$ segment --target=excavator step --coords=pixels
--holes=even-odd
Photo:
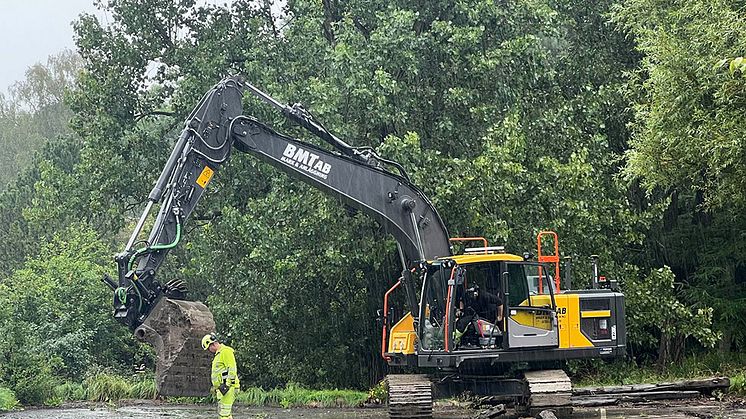
[[[163,297],[153,308],[146,319],[135,331],[135,337],[139,340],[151,344],[158,355],[156,362],[156,387],[158,394],[166,396],[204,396],[209,395],[212,354],[201,349],[201,339],[204,335],[215,331],[215,324],[212,314],[206,306],[200,302],[170,299]]]
[[[432,384],[427,375],[418,374],[398,374],[386,376],[386,380],[388,389],[388,409],[390,418],[432,418],[433,393]]]

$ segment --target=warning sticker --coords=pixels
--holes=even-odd
[[[209,166],[205,166],[200,175],[195,182],[203,188],[205,188],[207,184],[213,176],[214,172]]]

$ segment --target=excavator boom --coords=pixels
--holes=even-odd
[[[148,197],[148,202],[124,250],[115,257],[118,268],[118,281],[104,278],[114,292],[114,315],[117,320],[131,328],[137,338],[153,345],[157,351],[156,382],[159,393],[166,395],[206,395],[209,388],[209,354],[200,348],[199,341],[203,335],[214,331],[215,325],[211,314],[204,304],[187,300],[186,286],[182,281],[173,280],[164,284],[157,280],[156,272],[170,250],[177,246],[183,237],[184,226],[219,167],[227,161],[233,148],[251,155],[369,215],[382,224],[396,239],[401,257],[403,283],[411,313],[418,313],[417,291],[411,278],[412,270],[429,260],[452,255],[447,230],[435,208],[423,193],[410,182],[403,168],[396,163],[380,157],[369,147],[353,147],[330,133],[300,105],[284,105],[237,77],[228,77],[207,92],[189,116],[164,168]],[[334,147],[330,150],[276,132],[252,117],[243,115],[242,94],[247,90],[282,111],[284,115]],[[139,242],[138,237],[154,206],[160,207],[147,241]]]

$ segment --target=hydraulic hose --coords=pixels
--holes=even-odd
[[[158,244],[142,248],[137,250],[130,258],[128,265],[128,270],[131,270],[135,259],[144,254],[159,250],[171,249],[178,245],[180,241],[181,235],[181,224],[180,219],[177,215],[176,220],[177,224],[176,227],[176,236],[173,242],[168,244]]]

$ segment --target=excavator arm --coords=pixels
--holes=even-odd
[[[284,105],[237,77],[228,77],[208,91],[189,116],[164,168],[148,197],[148,201],[124,250],[115,256],[118,269],[118,281],[103,279],[114,290],[114,317],[134,331],[136,337],[152,344],[158,353],[156,372],[159,392],[165,395],[198,395],[207,392],[203,371],[209,369],[209,361],[197,343],[201,336],[214,330],[212,315],[203,304],[186,300],[187,289],[181,281],[158,282],[156,273],[168,252],[179,244],[184,234],[184,226],[214,175],[229,158],[233,148],[254,156],[376,219],[397,241],[402,263],[402,277],[411,312],[416,314],[418,301],[411,273],[424,261],[451,255],[447,230],[433,205],[421,191],[409,181],[407,174],[399,164],[380,157],[370,148],[353,147],[331,134],[300,105]],[[243,115],[242,98],[246,90],[280,110],[287,117],[332,146],[330,150],[281,134],[252,117]],[[160,207],[147,240],[137,241],[156,204]]]

